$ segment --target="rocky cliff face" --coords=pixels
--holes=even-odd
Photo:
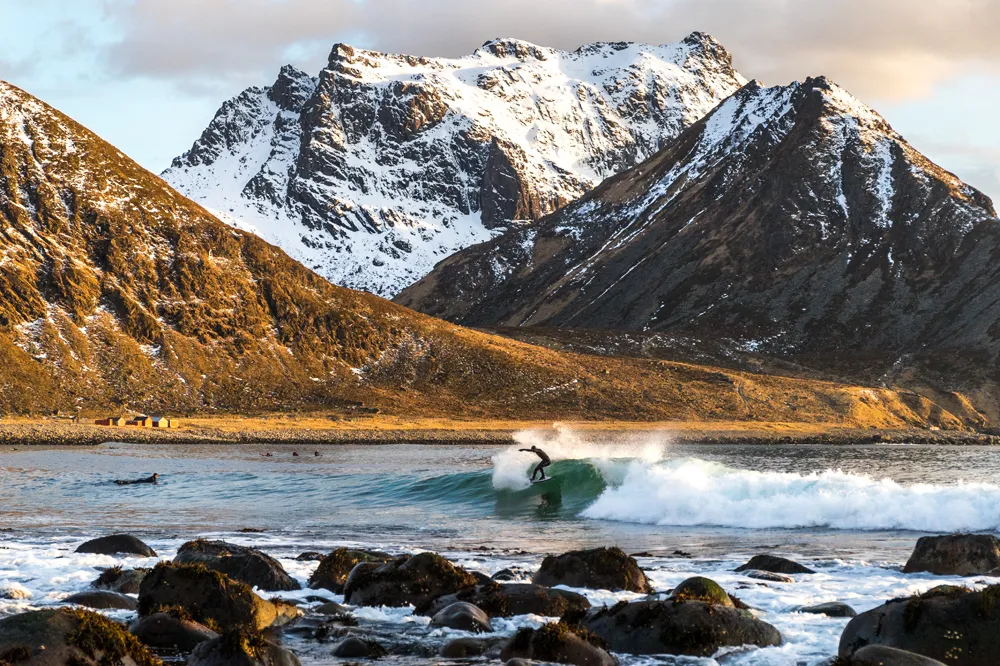
[[[550,326],[687,332],[702,336],[735,338],[760,351],[914,350],[953,347],[999,350],[1000,323],[1000,223],[989,199],[920,155],[876,113],[831,82],[820,78],[785,87],[767,88],[752,82],[648,161],[605,182],[591,194],[529,229],[516,230],[450,258],[399,297],[398,302],[469,325]]]
[[[644,160],[746,82],[733,68],[730,54],[713,38],[697,32],[680,43],[659,47],[622,43],[588,45],[570,54],[510,39],[491,41],[469,57],[452,60],[382,54],[338,44],[317,79],[287,66],[271,88],[251,88],[224,105],[201,138],[162,175],[169,183],[235,226],[255,232],[337,284],[390,297],[431,270],[435,264],[456,251],[490,239],[511,226],[531,222],[578,198],[604,179]]]

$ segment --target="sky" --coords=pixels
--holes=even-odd
[[[86,125],[154,172],[162,171],[198,137],[222,102],[251,85],[269,85],[286,62],[317,74],[335,42],[344,42],[364,48],[426,56],[460,56],[495,37],[513,37],[557,48],[572,49],[591,41],[673,42],[696,30],[711,33],[733,53],[735,65],[744,75],[774,86],[826,74],[876,109],[921,152],[1000,202],[1000,38],[1000,0],[504,0],[80,0],[0,0],[0,78],[27,90]]]

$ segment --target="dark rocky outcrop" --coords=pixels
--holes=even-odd
[[[201,565],[182,565],[162,562],[146,577],[141,586],[139,596],[139,615],[143,617],[170,609],[181,608],[193,619],[213,629],[219,628],[250,627],[258,630],[274,626],[282,626],[300,616],[303,612],[293,606],[268,601],[256,595],[248,585]]]
[[[743,572],[760,571],[781,574],[814,574],[816,572],[792,560],[785,558],[772,555],[758,555],[751,558],[749,562],[735,569],[736,572]]]
[[[829,602],[816,605],[799,608],[799,612],[810,614],[815,614],[824,615],[829,617],[848,618],[852,618],[857,616],[857,612],[850,606],[844,603],[838,602]]]
[[[138,604],[135,599],[124,594],[108,591],[85,591],[70,596],[64,599],[62,603],[81,606],[98,610],[137,610]]]
[[[634,558],[629,556],[617,547],[575,551],[558,556],[549,556],[544,559],[540,568],[533,576],[533,583],[550,587],[558,585],[581,588],[604,589],[615,591],[622,590],[640,593],[651,593],[653,588]]]
[[[945,666],[944,663],[931,658],[897,649],[880,646],[869,646],[857,651],[852,657],[839,659],[835,661],[833,666]]]
[[[1000,571],[1000,539],[992,535],[976,534],[960,534],[956,535],[923,537],[919,539],[912,554],[903,569],[904,573],[928,572],[939,575],[948,575],[969,576],[990,574]]]
[[[109,555],[127,554],[142,557],[157,557],[156,552],[137,537],[125,534],[119,534],[93,539],[80,545],[75,552],[82,553]]]
[[[120,666],[161,666],[161,662],[144,646],[121,626],[92,611],[65,608],[56,610],[35,611],[0,619],[0,654],[5,662],[26,666],[106,666],[111,663]]]
[[[879,607],[855,617],[847,626],[841,637],[839,651],[840,657],[850,657],[866,646],[875,645],[895,648],[930,657],[955,666],[989,666],[995,664],[1000,650],[1000,586],[991,586],[975,593],[963,587],[940,586],[918,596],[893,600]]]
[[[295,559],[298,561],[322,561],[326,556],[320,552],[312,551],[307,551],[299,554]]]
[[[409,605],[420,606],[437,597],[457,592],[475,585],[477,581],[471,574],[434,553],[422,553],[413,556],[403,557],[384,564],[370,563],[360,563],[348,578],[344,593],[346,602],[353,605],[368,606],[391,606],[396,607]]]
[[[517,567],[503,569],[492,575],[492,580],[499,582],[523,582],[530,581],[532,576],[531,572],[525,569]]]
[[[202,643],[219,637],[219,634],[194,621],[181,612],[175,610],[171,612],[155,613],[139,619],[130,626],[130,632],[134,635],[144,644],[151,648],[169,650],[176,650],[187,653]]]
[[[459,638],[446,643],[440,650],[439,655],[444,658],[451,659],[464,659],[481,656],[487,652],[489,645],[484,641],[478,639],[468,638]]]
[[[787,575],[774,573],[768,571],[752,570],[743,572],[750,579],[772,582],[785,583],[793,583],[794,579]]]
[[[782,639],[779,630],[754,617],[749,611],[734,607],[728,595],[721,596],[713,588],[705,590],[714,601],[705,601],[686,595],[664,601],[623,602],[598,612],[584,622],[585,627],[606,641],[611,651],[632,654],[666,654],[709,657],[723,647],[747,645],[762,647],[781,645]]]
[[[180,564],[200,564],[259,589],[269,591],[292,591],[301,589],[299,583],[289,575],[278,561],[255,548],[235,545],[220,541],[209,541],[200,539],[186,543],[179,549],[174,561]]]
[[[325,589],[338,594],[343,594],[347,578],[356,565],[363,562],[383,564],[392,560],[392,556],[387,554],[375,551],[354,550],[345,548],[339,548],[322,558],[319,566],[309,579],[308,586],[312,589]]]
[[[346,659],[363,659],[367,658],[374,659],[388,655],[386,649],[377,642],[356,637],[348,637],[343,640],[334,647],[332,654],[335,657]]]
[[[292,652],[273,643],[257,632],[245,629],[234,629],[217,638],[199,644],[187,659],[188,666],[300,666],[300,661]]]
[[[94,588],[104,589],[125,594],[138,594],[141,583],[150,570],[145,568],[124,570],[118,567],[105,570],[92,584]]]
[[[572,664],[576,666],[617,666],[617,662],[603,647],[600,641],[585,632],[580,635],[574,629],[563,623],[545,625],[538,630],[528,629],[520,629],[501,652],[501,659],[506,661],[512,659],[524,659],[533,661]]]
[[[531,584],[499,584],[494,582],[439,597],[427,604],[416,609],[417,614],[432,616],[455,602],[468,602],[482,609],[491,617],[509,617],[532,614],[547,617],[560,617],[569,612],[585,611],[591,607],[586,597],[577,593]]]
[[[487,633],[493,631],[489,616],[481,608],[466,602],[454,602],[432,616],[431,626],[438,626],[477,633]]]

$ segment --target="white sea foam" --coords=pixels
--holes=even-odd
[[[685,526],[712,526],[746,528],[826,528],[850,530],[908,530],[937,532],[997,530],[1000,526],[1000,486],[985,483],[927,484],[902,485],[896,481],[831,470],[807,474],[747,471],[697,459],[678,459],[651,465],[635,462],[629,465],[621,483],[608,488],[582,515],[588,518],[647,524]]]
[[[517,490],[530,487],[530,471],[540,460],[533,454],[519,451],[536,445],[545,451],[553,462],[568,460],[588,460],[610,483],[623,481],[625,468],[619,462],[623,460],[638,460],[648,465],[654,464],[663,459],[669,441],[663,433],[638,433],[624,440],[606,441],[590,436],[585,437],[569,428],[557,423],[551,430],[527,430],[515,434],[516,444],[493,457],[493,485],[496,490]]]

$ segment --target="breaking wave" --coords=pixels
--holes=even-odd
[[[621,482],[608,487],[581,515],[585,518],[665,526],[710,526],[740,528],[823,528],[847,530],[905,530],[935,532],[1000,530],[1000,486],[984,483],[961,483],[949,485],[920,484],[904,485],[894,481],[834,470],[806,474],[749,471],[693,458],[663,461],[653,465],[629,463]]]

